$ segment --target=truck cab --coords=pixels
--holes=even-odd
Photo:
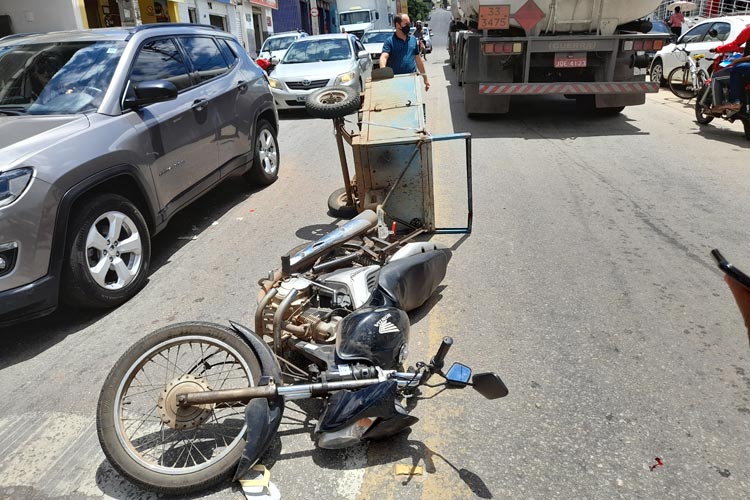
[[[352,7],[351,10],[344,11],[339,13],[339,26],[348,33],[354,34],[361,39],[363,34],[367,31],[374,29],[376,27],[376,23],[380,18],[379,13],[373,10],[356,7]]]

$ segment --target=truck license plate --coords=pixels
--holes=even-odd
[[[585,52],[572,53],[568,52],[562,53],[555,53],[554,66],[556,68],[585,68],[587,65],[587,53]]]

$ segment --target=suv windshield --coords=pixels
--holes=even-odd
[[[284,37],[280,37],[270,38],[266,40],[262,47],[261,52],[267,52],[274,51],[285,50],[296,40],[297,36],[286,36]]]
[[[323,61],[345,60],[351,57],[350,45],[347,39],[339,38],[341,39],[327,39],[299,40],[290,47],[283,60],[283,63],[305,63]]]
[[[345,12],[340,14],[340,25],[347,25],[365,23],[370,23],[370,11],[357,11],[355,12]]]
[[[384,43],[389,37],[393,36],[393,32],[369,32],[364,35],[362,39],[362,43]]]
[[[0,110],[22,112],[29,114],[73,114],[97,110],[106,92],[125,45],[123,41],[88,41],[53,43],[21,44],[0,47]]]

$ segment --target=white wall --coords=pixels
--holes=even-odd
[[[82,29],[80,12],[77,0],[0,0],[0,15],[10,15],[12,22],[13,33],[41,32]]]

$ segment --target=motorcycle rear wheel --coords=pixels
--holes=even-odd
[[[703,125],[707,125],[713,121],[714,118],[715,117],[707,113],[707,107],[701,103],[705,100],[705,101],[712,102],[711,95],[704,97],[707,92],[709,92],[709,86],[704,86],[698,93],[696,97],[696,102],[694,107],[696,120],[699,124]]]
[[[168,326],[154,332],[135,343],[115,364],[105,380],[97,407],[97,430],[100,444],[109,462],[121,475],[145,489],[164,493],[182,495],[204,489],[221,481],[232,473],[241,457],[245,444],[246,427],[243,404],[222,403],[181,408],[176,406],[176,395],[181,392],[195,392],[246,387],[255,384],[260,378],[260,364],[253,350],[231,330],[222,326],[203,322],[187,322]]]

